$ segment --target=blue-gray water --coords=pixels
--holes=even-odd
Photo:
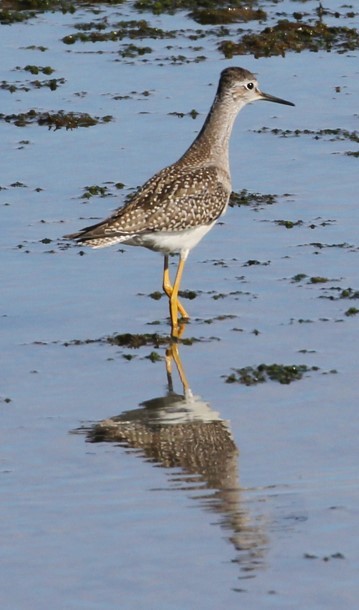
[[[97,19],[86,7],[74,14],[46,13],[22,24],[1,27],[1,80],[25,84],[37,77],[15,69],[29,64],[55,67],[54,77],[67,81],[56,89],[0,90],[1,112],[5,115],[31,110],[87,112],[96,116],[113,115],[114,121],[88,128],[52,130],[34,124],[21,128],[1,120],[1,387],[0,601],[2,610],[157,608],[161,610],[291,608],[356,608],[358,589],[358,315],[345,315],[359,307],[353,296],[358,290],[358,159],[344,153],[357,150],[357,142],[310,134],[285,138],[256,129],[358,130],[359,52],[287,54],[285,58],[253,59],[250,55],[223,61],[213,36],[194,43],[187,38],[139,41],[154,48],[145,61],[120,58],[120,43],[78,43],[67,47],[61,40],[79,22]],[[233,208],[189,256],[182,288],[198,291],[198,298],[184,302],[192,317],[183,335],[201,340],[180,347],[180,356],[195,398],[168,404],[165,347],[119,348],[104,341],[114,334],[169,333],[166,299],[154,300],[147,296],[161,287],[162,258],[144,250],[111,248],[79,255],[80,248],[61,249],[58,238],[104,216],[122,203],[126,193],[183,153],[199,129],[212,101],[220,70],[229,65],[240,65],[256,72],[263,90],[295,102],[295,108],[260,103],[246,108],[238,118],[231,141],[232,189],[279,195],[273,205]],[[263,363],[302,364],[320,369],[289,385],[269,382],[250,387],[224,382],[232,370]],[[128,441],[91,443],[83,430],[116,415],[125,429]],[[161,17],[145,16],[152,24],[168,29],[199,28],[183,13]],[[126,184],[116,197],[82,199],[86,185],[110,186],[117,181]],[[110,22],[139,17],[125,5],[100,9]],[[206,61],[174,64],[167,58],[184,54],[190,60],[202,53]],[[351,19],[326,19],[329,24],[359,27],[357,14]],[[223,442],[203,443],[204,430],[219,434]],[[289,230],[277,220],[303,221]],[[198,119],[173,115],[198,110]],[[182,389],[174,368],[174,390],[181,395]],[[154,351],[162,358],[156,363],[145,357]],[[318,3],[306,2],[302,10],[311,11]],[[345,12],[334,0],[325,6]],[[187,451],[188,435],[193,435],[193,450]],[[292,12],[298,3],[282,5]],[[43,44],[47,51],[28,49]]]

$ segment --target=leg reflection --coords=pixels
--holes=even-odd
[[[182,362],[180,355],[178,341],[172,338],[169,348],[167,348],[165,358],[166,363],[167,381],[169,389],[173,390],[172,367],[172,362],[174,362],[180,379],[182,384],[183,389],[184,397],[190,398],[192,395]],[[184,330],[185,325],[183,323],[181,333],[181,335]]]
[[[113,442],[120,446],[136,449],[136,455],[167,469],[176,468],[175,475],[169,474],[171,488],[181,489],[185,492],[197,490],[193,497],[202,508],[218,515],[217,524],[227,532],[226,537],[239,554],[236,558],[243,571],[243,578],[252,577],[262,564],[266,540],[261,521],[252,522],[247,506],[243,502],[239,481],[238,458],[239,453],[231,432],[229,423],[221,418],[208,402],[191,392],[189,384],[180,356],[180,341],[173,339],[166,351],[165,357],[167,380],[167,391],[165,395],[147,399],[140,403],[139,407],[102,421],[87,430],[87,437],[90,442]],[[184,391],[180,394],[174,391],[173,374],[177,370]]]

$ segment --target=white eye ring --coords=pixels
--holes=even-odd
[[[248,90],[252,90],[254,87],[254,86],[253,82],[248,82],[250,83],[247,83],[246,87]]]

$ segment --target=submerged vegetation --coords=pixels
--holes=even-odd
[[[109,23],[107,17],[102,20],[94,22],[80,23],[75,26],[77,30],[81,30],[78,33],[66,36],[62,39],[65,44],[73,44],[76,42],[89,42],[118,41],[128,38],[132,40],[137,39],[153,39],[176,38],[176,31],[165,31],[160,28],[150,26],[147,20],[131,20],[127,21],[123,20],[115,23]]]
[[[259,383],[263,383],[269,380],[276,381],[282,384],[289,384],[294,381],[301,379],[306,372],[311,371],[317,371],[319,367],[308,367],[305,365],[299,365],[261,364],[256,367],[249,366],[233,370],[235,371],[225,378],[226,383],[239,383],[248,386],[255,385]]]
[[[252,205],[254,206],[263,205],[271,205],[277,202],[278,196],[276,195],[270,194],[252,193],[245,189],[243,189],[239,192],[232,192],[230,198],[229,205],[232,207],[248,206]]]
[[[342,53],[359,49],[359,34],[356,29],[343,26],[328,26],[321,21],[312,24],[299,21],[293,22],[285,19],[279,21],[275,26],[266,28],[260,32],[244,34],[238,42],[227,40],[220,43],[219,48],[227,59],[231,58],[235,55],[243,55],[250,54],[257,58],[277,55],[284,56],[288,51],[301,52],[306,50],[317,52],[321,50],[328,51],[335,51]]]
[[[351,131],[339,128],[328,128],[315,130],[307,129],[294,129],[296,130],[263,127],[257,130],[253,130],[257,133],[270,133],[277,136],[285,138],[292,137],[311,136],[315,140],[327,139],[332,142],[347,141],[352,143],[359,144],[359,135],[358,131]],[[344,154],[348,156],[359,157],[359,151],[344,151]]]
[[[247,4],[243,6],[231,7],[227,6],[223,8],[219,7],[213,8],[195,8],[190,14],[191,18],[202,25],[213,24],[211,25],[224,24],[253,21],[251,20],[263,21],[267,19],[267,14],[262,8],[252,8]]]
[[[33,81],[27,81],[26,83],[12,82],[10,83],[6,81],[1,82],[0,89],[9,91],[10,93],[14,93],[17,91],[22,91],[27,92],[33,89],[39,89],[45,87],[49,88],[51,91],[55,91],[61,85],[65,84],[65,79],[61,78],[55,79],[47,79],[41,81],[37,79]]]
[[[283,137],[296,137],[309,135],[314,137],[312,139],[318,140],[323,138],[327,138],[331,141],[351,141],[359,144],[359,133],[356,131],[351,131],[339,128],[328,128],[316,130],[306,129],[297,129],[293,130],[285,129],[263,127],[257,130],[253,130],[257,133],[269,133]]]
[[[359,49],[359,34],[357,30],[346,25],[329,25],[325,22],[326,16],[346,20],[356,13],[348,7],[342,6],[342,12],[333,12],[319,5],[311,11],[287,13],[283,12],[277,13],[281,17],[277,22],[258,31],[258,22],[263,23],[270,17],[264,9],[250,1],[244,4],[242,0],[232,0],[223,7],[223,2],[212,0],[138,0],[131,4],[131,8],[141,14],[145,12],[159,15],[165,13],[172,15],[179,11],[186,11],[189,18],[204,28],[187,34],[194,40],[201,37],[215,36],[223,39],[218,44],[219,51],[228,59],[236,55],[252,55],[256,57],[284,56],[288,52],[293,51],[298,53],[304,51],[318,52],[322,50],[343,53]],[[62,39],[65,44],[71,45],[77,42],[115,42],[125,39],[152,39],[175,38],[185,31],[171,30],[167,31],[152,25],[145,19],[111,22],[109,17],[100,17],[93,21],[76,24],[76,33],[67,35]],[[83,8],[84,2],[80,0],[5,0],[0,11],[0,24],[9,25],[30,19],[45,11],[75,12],[79,8]],[[86,3],[86,7],[97,15],[101,14],[100,5],[112,5],[125,4],[126,0],[108,0],[104,2]],[[233,31],[233,24],[244,24],[248,25],[253,24],[252,29]]]
[[[53,112],[39,112],[33,109],[23,113],[7,115],[0,113],[0,121],[2,120],[8,123],[12,123],[18,127],[24,127],[30,124],[36,123],[41,126],[46,126],[50,129],[58,130],[62,128],[69,129],[74,129],[80,127],[88,127],[93,126],[99,123],[106,123],[112,120],[112,116],[94,117],[86,113],[67,112],[63,111]]]

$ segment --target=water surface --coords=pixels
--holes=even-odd
[[[357,158],[344,153],[357,151],[357,143],[329,135],[315,138],[315,134],[281,137],[270,130],[358,130],[358,53],[304,53],[256,60],[250,56],[223,60],[214,35],[193,44],[184,34],[173,40],[145,40],[154,50],[144,58],[121,58],[119,42],[64,44],[61,39],[74,31],[74,24],[96,18],[88,7],[71,15],[47,12],[19,25],[1,26],[1,80],[24,85],[36,78],[15,67],[51,65],[66,82],[54,91],[47,88],[1,92],[1,112],[6,115],[30,110],[86,112],[99,118],[110,114],[114,120],[87,128],[51,130],[34,124],[21,128],[2,120],[1,215],[2,230],[1,355],[2,476],[0,600],[4,610],[32,608],[137,609],[298,608],[356,608],[358,552],[355,534],[358,514],[357,315],[347,312],[358,307]],[[105,216],[122,202],[128,192],[184,152],[200,128],[212,100],[220,70],[229,65],[241,65],[257,73],[263,90],[295,102],[295,108],[262,104],[247,107],[238,118],[231,141],[233,190],[276,195],[273,205],[232,207],[210,235],[190,254],[182,286],[199,294],[185,305],[192,317],[183,335],[196,341],[179,346],[182,364],[194,396],[185,395],[173,360],[172,381],[166,369],[166,346],[147,345],[136,350],[109,344],[106,338],[125,333],[155,333],[168,338],[167,303],[147,296],[161,287],[162,262],[160,256],[135,248],[94,251],[62,247],[61,236]],[[289,386],[270,381],[251,387],[224,381],[233,370],[263,363],[317,367]],[[153,24],[166,29],[198,28],[183,12],[172,16],[144,16]],[[129,4],[99,9],[111,21],[139,17]],[[88,185],[107,186],[111,197],[81,197]],[[182,54],[189,62],[171,62],[169,57]],[[344,24],[358,28],[358,15]],[[312,11],[317,3],[306,2],[303,9]],[[194,108],[199,113],[195,121],[187,114]],[[48,47],[46,51],[28,49],[32,45]],[[343,11],[334,0],[327,7]],[[191,61],[201,53],[206,61]]]

